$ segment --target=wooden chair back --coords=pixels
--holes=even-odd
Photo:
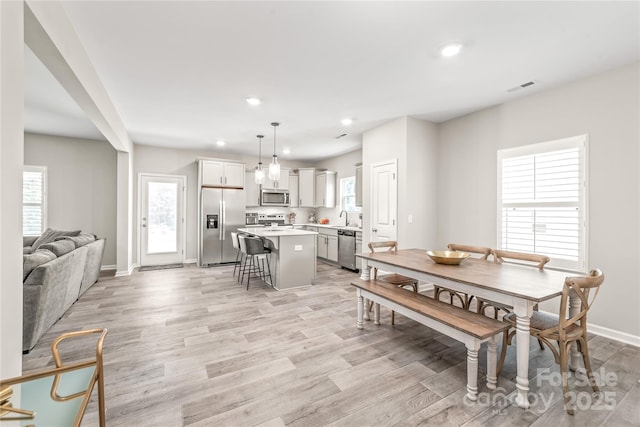
[[[456,251],[460,251],[464,252],[477,254],[481,255],[479,259],[487,260],[489,256],[492,252],[492,249],[487,247],[475,246],[459,244],[450,243],[448,246],[449,250]]]
[[[604,275],[600,269],[595,269],[590,271],[589,276],[585,277],[566,277],[561,298],[559,314],[559,323],[557,327],[553,327],[541,332],[540,335],[544,336],[548,333],[558,332],[561,341],[565,341],[568,328],[573,325],[577,325],[582,331],[582,336],[586,336],[587,318],[587,312],[591,307],[599,291],[600,286],[604,280]],[[580,301],[580,311],[572,317],[568,316],[569,302],[569,297],[573,295],[577,296]]]
[[[494,262],[498,263],[502,263],[506,260],[512,260],[519,261],[523,264],[530,265],[526,263],[533,263],[539,270],[543,270],[545,264],[549,262],[550,258],[544,255],[509,251],[499,250],[492,250]]]
[[[390,241],[385,241],[369,242],[368,246],[371,253],[375,253],[376,251],[381,252],[397,252],[397,241],[389,240]],[[376,280],[378,276],[378,268],[373,267],[372,270],[373,275],[373,279]]]
[[[372,253],[376,252],[379,248],[381,252],[382,251],[397,252],[397,241],[390,240],[388,241],[384,241],[370,242],[368,245],[369,248],[371,253]]]

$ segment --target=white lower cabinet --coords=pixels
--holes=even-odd
[[[338,243],[337,230],[335,229],[318,227],[317,230],[319,234],[317,235],[318,251],[317,256],[334,262],[338,262]]]
[[[318,234],[317,237],[317,256],[321,258],[325,258],[325,260],[328,256],[328,242],[327,238],[328,236],[322,234]]]
[[[327,236],[327,259],[334,262],[338,262],[338,240],[337,236]]]

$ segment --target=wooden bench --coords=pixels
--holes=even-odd
[[[497,379],[496,373],[497,361],[497,336],[510,328],[506,323],[438,301],[432,298],[376,280],[363,281],[358,279],[350,283],[357,288],[357,329],[363,329],[363,317],[364,311],[363,302],[365,298],[376,303],[374,314],[375,324],[379,324],[379,303],[411,319],[464,343],[467,348],[467,398],[473,401],[477,400],[478,353],[482,343],[487,341],[487,387],[492,390],[496,389]]]

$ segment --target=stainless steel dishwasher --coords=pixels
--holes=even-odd
[[[356,232],[351,230],[338,230],[338,259],[339,263],[342,267],[353,271],[357,271],[355,254],[356,250]]]

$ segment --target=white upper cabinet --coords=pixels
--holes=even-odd
[[[264,189],[268,189],[289,190],[289,181],[290,169],[281,168],[279,181],[273,181],[269,179],[268,174],[268,168],[267,166],[265,176],[265,181],[262,187]]]
[[[227,187],[238,188],[244,188],[245,171],[245,167],[243,163],[228,162],[215,160],[200,160],[201,184],[205,186]]]
[[[298,189],[299,193],[299,207],[315,207],[315,169],[299,169],[299,185]]]
[[[290,203],[290,207],[299,207],[299,179],[298,175],[291,174],[289,177],[289,181]]]
[[[253,171],[251,172],[245,172],[245,187],[246,207],[255,207],[260,205],[260,185],[255,183],[255,175]]]
[[[336,203],[336,172],[324,171],[317,174],[315,178],[315,207],[334,208]]]

